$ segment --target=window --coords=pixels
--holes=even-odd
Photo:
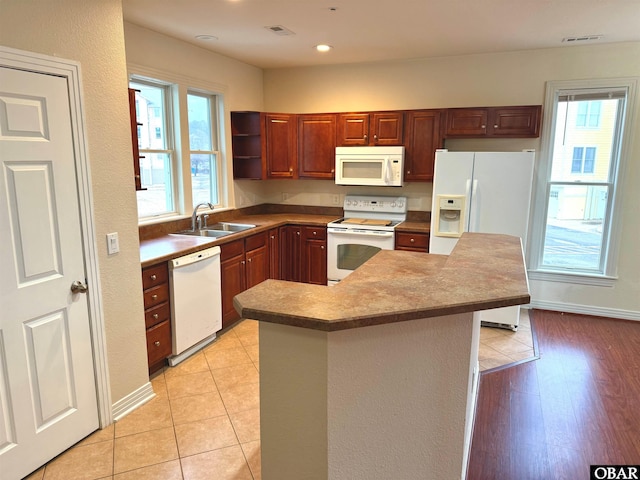
[[[618,179],[625,161],[626,146],[631,129],[626,113],[630,98],[635,88],[635,81],[624,80],[605,82],[595,85],[591,82],[550,82],[547,87],[546,105],[548,130],[543,140],[543,152],[540,171],[545,180],[538,187],[538,199],[534,219],[535,235],[532,252],[532,265],[536,271],[592,276],[611,276],[616,270],[617,214]]]
[[[131,76],[130,87],[136,90],[136,108],[138,125],[138,140],[141,158],[140,162],[142,190],[137,192],[139,219],[147,221],[157,217],[165,217],[183,214],[190,215],[195,205],[206,201],[218,207],[223,203],[221,196],[224,170],[219,147],[218,119],[220,115],[220,96],[204,89],[195,80],[193,87],[184,84],[185,79],[181,77],[166,81],[139,75]]]
[[[189,132],[192,202],[194,207],[203,202],[218,203],[218,181],[219,177],[217,166],[218,162],[217,141],[213,127],[215,117],[215,98],[210,95],[192,92],[187,94]]]
[[[576,126],[583,127],[598,128],[600,121],[600,117],[601,101],[583,101],[579,103],[577,107]]]
[[[590,173],[594,173],[596,147],[573,147],[573,157],[571,169],[571,174]]]
[[[169,99],[170,91],[167,85],[138,81],[130,83],[130,87],[136,90],[136,112],[138,123],[138,142],[140,153],[140,170],[142,190],[137,192],[139,217],[149,217],[175,211],[174,202],[174,191],[172,181],[174,177],[175,155],[173,148],[173,140],[171,136],[161,134],[171,132],[170,125],[171,115]]]

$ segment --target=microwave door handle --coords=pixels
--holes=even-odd
[[[385,184],[389,185],[390,184],[391,184],[392,177],[391,170],[391,159],[388,157],[386,157],[385,163],[384,180]]]

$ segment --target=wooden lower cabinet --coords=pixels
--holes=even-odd
[[[169,283],[168,265],[167,262],[142,269],[143,291],[143,297],[145,312],[145,321],[147,344],[147,350],[149,373],[153,373],[165,365],[165,359],[172,354]]]
[[[280,266],[281,270],[280,279],[290,281],[327,285],[327,251],[326,238],[327,232],[325,226],[307,226],[287,225],[280,228]]]
[[[221,273],[222,295],[222,325],[225,329],[240,318],[233,305],[233,298],[243,291],[269,278],[269,263],[268,236],[266,231],[243,239],[221,245]]]
[[[400,250],[420,252],[428,253],[429,249],[429,234],[422,232],[414,232],[402,231],[404,232],[395,231],[395,250]]]
[[[302,270],[301,268],[302,282],[321,285],[327,285],[327,231],[326,227],[316,227],[304,226],[302,232],[302,243],[303,247],[302,258]]]
[[[289,281],[302,282],[301,260],[302,244],[302,227],[293,225],[288,225],[280,227],[280,279]]]

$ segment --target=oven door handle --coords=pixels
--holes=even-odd
[[[367,236],[371,236],[377,238],[390,238],[394,236],[394,232],[371,233],[370,231],[362,231],[346,230],[335,228],[328,228],[326,232],[331,233],[338,235],[348,235]]]

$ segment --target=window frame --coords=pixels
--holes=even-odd
[[[218,122],[219,117],[218,113],[220,100],[219,95],[193,88],[187,88],[186,96],[187,104],[189,95],[206,98],[209,104],[209,110],[211,145],[211,150],[191,150],[190,140],[188,143],[188,151],[189,165],[191,165],[191,156],[195,154],[198,155],[210,155],[213,159],[210,169],[214,170],[216,174],[212,181],[212,189],[214,182],[217,194],[217,202],[212,202],[215,206],[219,206],[222,189],[222,169],[220,163],[221,154],[220,151],[220,128]],[[195,202],[192,197],[191,203],[195,208]],[[193,184],[191,184],[191,194],[193,197]],[[190,135],[190,127],[188,126],[188,132]],[[187,115],[187,123],[189,122],[188,113]]]
[[[218,176],[218,203],[214,205],[217,212],[233,208],[231,201],[233,190],[231,172],[226,160],[227,143],[225,133],[231,129],[225,117],[227,86],[149,67],[128,63],[128,81],[139,81],[144,80],[169,85],[171,89],[172,127],[174,138],[175,159],[172,174],[173,178],[174,212],[147,217],[138,217],[138,225],[159,223],[171,220],[190,217],[193,211],[191,178],[189,134],[187,104],[187,93],[191,92],[209,95],[216,98],[215,118],[211,123],[215,125],[218,144],[217,156]],[[204,208],[200,212],[207,212]]]
[[[164,119],[163,126],[165,129],[165,142],[164,149],[143,148],[139,146],[139,152],[141,157],[147,155],[158,154],[167,155],[170,166],[169,170],[170,176],[169,194],[171,195],[171,208],[167,212],[145,217],[139,217],[139,221],[143,219],[159,218],[176,215],[178,208],[178,198],[177,176],[179,161],[179,153],[176,147],[177,140],[173,126],[175,122],[175,118],[172,99],[173,95],[171,84],[158,79],[141,76],[130,76],[129,83],[134,82],[164,90],[163,97]],[[137,136],[139,136],[142,128],[138,126]],[[136,111],[138,110],[137,93],[136,91]],[[137,195],[140,194],[146,190],[138,190]],[[153,136],[156,139],[156,132],[154,129]],[[153,133],[149,131],[150,138]]]
[[[617,278],[617,274],[622,225],[622,202],[625,174],[629,164],[633,132],[635,127],[634,112],[638,78],[611,78],[571,81],[549,81],[546,85],[544,109],[544,129],[542,134],[541,153],[537,167],[534,208],[532,218],[531,238],[529,256],[529,279],[606,286],[612,286]],[[553,269],[542,265],[545,229],[547,221],[549,190],[556,183],[550,178],[552,163],[553,142],[557,115],[558,98],[562,92],[580,90],[599,91],[608,90],[626,89],[626,101],[621,115],[623,122],[621,133],[621,142],[615,146],[619,152],[617,158],[612,160],[610,180],[612,196],[605,214],[605,220],[608,233],[607,238],[603,245],[602,273],[593,272]],[[591,182],[580,182],[579,185],[587,186]]]

